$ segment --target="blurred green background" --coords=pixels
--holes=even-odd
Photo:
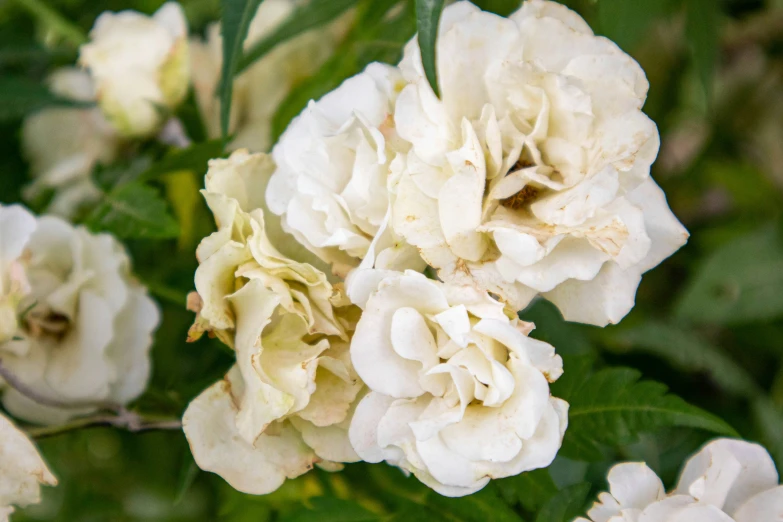
[[[623,366],[636,368],[647,378],[666,384],[676,395],[727,420],[743,437],[762,442],[783,466],[783,92],[783,0],[575,0],[564,2],[584,16],[597,33],[610,37],[640,62],[652,83],[645,110],[659,126],[663,144],[652,174],[666,193],[671,207],[692,234],[688,245],[644,277],[633,312],[618,326],[601,329],[564,323],[552,306],[539,302],[521,316],[538,324],[534,335],[553,343],[565,359],[566,377],[590,367]],[[459,500],[441,498],[389,466],[350,465],[339,475],[316,471],[287,483],[273,495],[254,497],[235,492],[218,477],[198,470],[179,431],[131,434],[105,427],[39,439],[39,446],[60,481],[60,487],[46,489],[43,503],[20,512],[14,520],[111,521],[139,520],[206,521],[376,520],[533,521],[567,520],[576,507],[566,505],[576,487],[583,500],[603,488],[606,469],[620,459],[646,460],[671,485],[684,458],[710,437],[708,433],[686,429],[664,429],[619,439],[589,463],[560,456],[550,469],[495,482],[478,494]],[[182,236],[172,241],[137,240],[128,242],[139,278],[150,286],[165,312],[153,351],[154,376],[148,392],[133,406],[141,411],[177,417],[192,397],[224,374],[233,357],[214,340],[184,343],[192,315],[182,307],[196,265],[194,250],[199,239],[211,231],[211,219],[197,194],[205,168],[195,168],[184,178],[159,184],[173,208],[195,204],[195,211],[180,213]],[[356,23],[334,57],[312,78],[304,79],[278,109],[274,122],[279,132],[310,98],[320,96],[373,60],[397,62],[404,42],[416,32],[412,1],[358,0]],[[31,1],[0,0],[0,77],[14,74],[40,83],[54,66],[73,63],[77,52],[45,21],[30,14]],[[20,118],[0,111],[0,202],[20,202],[20,188],[29,181],[27,164],[20,154]],[[101,10],[132,9],[150,13],[160,6],[160,0],[47,0],[45,4],[86,33]],[[199,32],[219,17],[219,0],[183,0],[192,31]],[[508,15],[520,1],[486,0],[475,3],[488,10]]]

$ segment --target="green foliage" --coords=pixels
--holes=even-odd
[[[201,175],[206,173],[209,159],[219,158],[223,156],[223,147],[221,139],[208,141],[194,144],[185,149],[176,150],[167,155],[144,171],[139,174],[139,179],[143,181],[148,181],[159,177],[170,172],[186,170]]]
[[[636,0],[632,2],[625,0],[600,0],[597,4],[598,17],[601,33],[614,41],[622,48],[631,51],[646,34],[653,23],[671,7],[672,2],[665,0]]]
[[[439,90],[437,77],[436,54],[436,42],[438,31],[438,24],[444,4],[444,0],[416,0],[417,25],[419,46],[421,50],[421,55],[423,67],[427,78],[436,96],[439,96]]]
[[[220,116],[222,137],[226,138],[228,134],[233,88],[233,78],[242,53],[242,47],[248,32],[251,21],[262,0],[221,0],[221,32],[223,40],[223,59],[220,83]]]
[[[718,56],[719,44],[720,14],[720,3],[714,0],[687,0],[687,23],[686,30],[695,66],[708,100],[712,97],[715,70]]]
[[[55,95],[44,84],[21,77],[0,77],[0,122],[18,120],[31,113],[46,107],[58,106],[65,107],[88,107],[94,104],[75,101]]]
[[[558,489],[547,469],[539,469],[497,481],[496,485],[507,503],[513,505],[520,504],[527,512],[537,512],[551,498],[558,493]]]
[[[90,229],[96,232],[109,232],[120,238],[162,239],[175,237],[179,236],[179,227],[176,220],[168,213],[166,202],[153,187],[134,182],[121,185],[110,192],[88,218],[87,223]]]
[[[581,483],[566,488],[559,492],[547,502],[545,506],[538,512],[535,522],[572,522],[574,518],[582,514],[590,488],[590,484],[586,483]]]
[[[736,436],[736,431],[720,418],[687,403],[677,396],[668,393],[666,385],[652,381],[640,381],[641,373],[635,369],[617,368],[608,368],[589,375],[571,373],[566,380],[578,380],[579,384],[570,388],[560,388],[557,382],[553,387],[553,394],[570,402],[569,425],[560,455],[579,460],[601,460],[605,455],[602,446],[626,444],[634,440],[635,436],[641,432],[673,426],[703,429],[719,435]]]
[[[783,240],[780,226],[775,224],[739,238],[717,249],[697,267],[694,277],[686,287],[676,309],[676,315],[680,318],[702,323],[737,324],[770,320],[783,316]]]

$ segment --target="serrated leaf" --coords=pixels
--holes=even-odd
[[[691,51],[694,65],[702,83],[707,100],[711,100],[713,87],[715,70],[718,58],[719,46],[719,38],[720,2],[713,0],[687,0],[687,14],[686,35]]]
[[[48,107],[55,106],[75,108],[91,107],[95,104],[84,102],[76,101],[61,97],[51,92],[44,84],[20,77],[2,77],[0,81],[0,122],[10,121],[20,119],[35,111]]]
[[[356,4],[358,0],[312,0],[307,3],[298,6],[273,32],[254,44],[252,48],[245,52],[238,63],[236,74],[240,73],[256,61],[264,56],[276,46],[283,42],[307,31],[321,26],[333,20]]]
[[[763,229],[737,239],[717,249],[696,270],[696,275],[690,281],[676,307],[675,313],[679,318],[699,322],[731,325],[770,320],[783,316],[783,239],[777,226],[768,226]]]
[[[538,512],[535,522],[571,522],[577,517],[582,514],[590,489],[590,484],[586,483],[580,483],[563,489],[548,501],[544,507]]]
[[[220,158],[223,154],[223,146],[221,140],[213,140],[195,144],[185,149],[178,150],[164,157],[139,175],[140,180],[147,181],[172,172],[185,170],[194,172],[198,175],[202,175],[206,173],[209,159]]]
[[[301,509],[293,513],[288,516],[282,517],[281,522],[309,522],[316,519],[320,522],[376,522],[384,519],[382,516],[372,512],[353,501],[343,500],[331,497],[316,497],[309,500],[311,507]]]
[[[223,60],[220,85],[220,106],[221,128],[222,138],[226,138],[228,133],[233,87],[233,78],[237,69],[237,65],[242,53],[242,47],[248,32],[250,23],[262,0],[221,0],[221,31],[223,42]]]
[[[106,195],[103,200],[88,218],[86,222],[89,228],[97,232],[104,231],[109,232],[120,238],[133,238],[160,239],[177,237],[179,233],[179,227],[175,219],[169,214],[165,200],[158,193],[154,188],[135,182],[131,182],[120,186]]]
[[[436,55],[436,48],[438,29],[440,16],[444,5],[444,0],[416,0],[418,41],[421,52],[422,62],[426,77],[436,96],[440,97],[437,78]]]
[[[732,359],[718,348],[701,337],[697,332],[680,326],[652,321],[648,321],[639,325],[617,331],[606,341],[617,350],[642,352],[658,356],[668,361],[676,368],[690,372],[702,372],[708,374],[717,385],[730,392],[743,396],[754,396],[761,390],[748,373]]]
[[[536,512],[551,498],[557,493],[558,489],[551,476],[548,469],[544,468],[524,473],[495,481],[496,486],[506,501],[512,505],[521,504],[524,509],[530,512]]]
[[[638,433],[668,427],[687,427],[701,429],[721,435],[737,436],[736,431],[724,421],[716,416],[686,402],[677,396],[668,393],[666,385],[653,381],[640,381],[641,373],[634,369],[610,368],[599,371],[583,380],[581,385],[573,387],[568,393],[554,385],[553,394],[569,402],[569,424],[560,454],[565,457],[580,460],[601,460],[603,456],[602,448],[607,445],[619,445],[631,442]]]

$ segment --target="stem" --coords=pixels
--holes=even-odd
[[[136,412],[126,410],[115,416],[102,414],[80,418],[61,425],[29,428],[25,431],[32,438],[39,439],[58,435],[81,429],[102,426],[109,426],[130,431],[134,433],[153,430],[180,430],[182,426],[181,421],[177,419],[151,420]]]
[[[52,8],[47,5],[41,0],[16,0],[16,3],[42,22],[52,31],[57,33],[74,46],[78,47],[87,41],[86,35],[75,25],[69,21]]]

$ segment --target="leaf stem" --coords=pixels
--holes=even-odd
[[[27,11],[54,32],[55,32],[75,47],[78,47],[87,41],[87,37],[81,29],[60,14],[41,0],[16,0],[16,3]]]
[[[82,429],[103,426],[110,426],[115,428],[124,429],[133,433],[155,430],[180,430],[182,426],[180,419],[164,419],[153,420],[143,415],[133,411],[126,410],[118,415],[109,415],[101,414],[79,418],[64,424],[52,426],[34,427],[26,429],[27,434],[32,438],[39,439],[58,435]]]

